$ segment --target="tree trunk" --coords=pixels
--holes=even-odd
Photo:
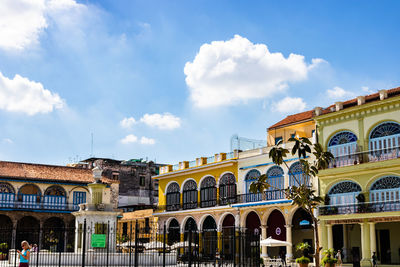
[[[314,224],[314,228],[315,244],[315,266],[318,267],[320,266],[320,246],[319,241],[318,224],[318,219],[313,216],[312,216]]]

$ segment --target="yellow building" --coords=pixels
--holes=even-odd
[[[242,201],[231,206],[240,209],[240,226],[250,231],[259,231],[264,239],[268,237],[288,242],[294,244],[291,246],[287,246],[285,252],[288,259],[298,256],[293,248],[297,244],[301,242],[307,242],[313,246],[313,230],[311,217],[303,210],[293,205],[291,201],[286,198],[282,190],[298,182],[302,183],[306,183],[317,189],[318,182],[312,180],[304,175],[300,164],[296,155],[285,160],[285,164],[281,166],[276,166],[269,157],[269,152],[272,146],[281,140],[287,149],[291,149],[292,143],[288,143],[289,137],[305,137],[314,142],[315,128],[315,124],[312,119],[313,115],[313,111],[308,111],[292,115],[287,117],[268,128],[267,147],[240,152],[238,160],[238,193]],[[249,193],[250,184],[258,178],[262,174],[268,175],[268,183],[273,186],[266,191],[259,194],[255,194]],[[262,257],[279,257],[281,248],[272,248],[262,247]]]
[[[238,210],[232,207],[231,203],[236,203],[237,175],[237,151],[230,153],[220,153],[208,158],[204,157],[190,162],[186,161],[182,162],[175,166],[169,165],[160,168],[160,175],[152,177],[159,180],[159,210],[153,215],[158,217],[159,228],[162,229],[166,225],[168,236],[168,243],[171,244],[181,241],[187,240],[188,236],[186,233],[191,229],[193,231],[199,231],[205,235],[197,236],[195,241],[200,243],[200,252],[203,256],[208,255],[214,257],[218,247],[218,251],[225,254],[225,258],[231,257],[233,248],[220,242],[216,242],[217,239],[225,229],[229,229],[239,226],[238,214]],[[202,246],[205,241],[208,245]]]
[[[158,225],[157,220],[158,218],[153,216],[153,209],[138,210],[132,211],[128,211],[127,209],[123,209],[124,211],[122,218],[119,219],[117,223],[117,242],[119,243],[130,242],[128,241],[135,242],[135,232],[136,224],[138,227],[138,238],[141,243],[147,243],[155,240],[158,232]]]
[[[370,266],[371,255],[375,252],[382,265],[400,265],[400,259],[400,120],[400,87],[389,90],[382,90],[378,93],[366,96],[361,96],[345,102],[338,102],[325,109],[315,107],[315,119],[318,131],[318,139],[325,149],[330,151],[335,155],[335,160],[328,169],[319,172],[320,188],[320,194],[325,197],[325,205],[320,207],[319,213],[322,247],[327,248],[342,249],[344,253],[344,260],[350,262],[359,258],[362,266]]]

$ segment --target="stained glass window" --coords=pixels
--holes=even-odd
[[[344,131],[338,133],[331,138],[328,145],[329,147],[339,145],[355,142],[357,141],[357,136],[351,132],[349,131]]]
[[[388,136],[399,134],[400,134],[400,126],[398,123],[394,122],[387,122],[379,125],[374,129],[373,130],[370,135],[370,139]]]
[[[349,181],[343,181],[345,182],[341,182],[332,187],[329,192],[329,195],[336,194],[346,193],[355,192],[359,192],[361,191],[361,187],[357,184],[353,182]]]
[[[371,187],[371,190],[376,190],[389,189],[400,188],[400,177],[394,176],[388,176],[381,178],[374,183]]]
[[[15,193],[14,189],[10,184],[6,183],[0,183],[0,193]]]

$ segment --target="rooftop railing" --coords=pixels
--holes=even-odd
[[[400,211],[400,200],[392,200],[390,201],[371,202],[355,203],[348,204],[332,205],[328,205],[320,206],[318,210],[319,210],[319,215],[336,215],[351,214],[368,213],[385,212],[396,211]]]
[[[393,148],[386,148],[384,149],[367,151],[344,155],[339,156],[335,157],[329,166],[329,168],[335,168],[339,167],[350,166],[360,164],[371,162],[376,162],[389,160],[393,159],[400,158],[400,147],[395,147]]]

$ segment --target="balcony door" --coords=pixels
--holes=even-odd
[[[400,157],[400,124],[396,122],[386,122],[379,125],[372,130],[370,134],[369,149],[370,150],[369,161],[378,161],[392,159]]]
[[[357,209],[357,201],[356,197],[361,191],[361,187],[357,183],[350,181],[345,181],[338,183],[331,188],[329,192],[330,204],[334,208],[330,211],[338,214],[355,213]]]
[[[208,207],[212,207],[216,206],[217,195],[217,191],[215,178],[211,176],[208,176],[202,180],[200,187],[200,198],[201,204],[200,202],[202,208]]]
[[[193,209],[197,208],[198,196],[197,185],[195,181],[193,180],[189,180],[185,182],[183,186],[183,195],[182,199],[183,203],[183,209]]]
[[[355,154],[357,149],[357,136],[353,133],[349,131],[343,131],[336,134],[329,140],[328,147],[328,151],[332,153],[334,157],[334,160],[332,164],[336,167],[346,166],[355,164],[354,163],[357,159]]]
[[[387,211],[400,211],[400,177],[396,176],[386,176],[379,179],[371,186],[370,193],[370,201],[375,203],[371,206],[376,212]]]

